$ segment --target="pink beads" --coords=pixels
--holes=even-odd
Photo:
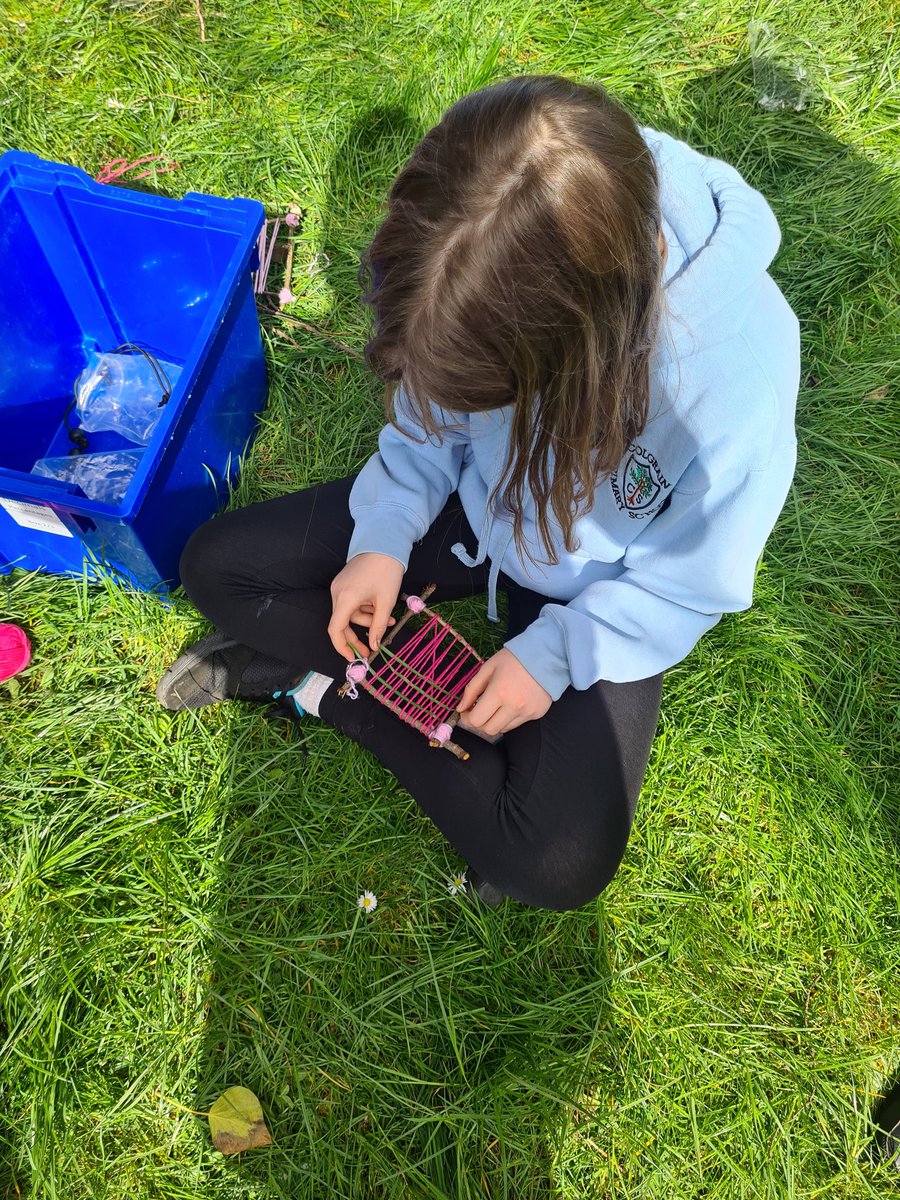
[[[347,679],[353,683],[358,683],[363,681],[367,675],[368,669],[367,665],[363,662],[358,661],[351,664],[347,667],[346,674]]]
[[[442,745],[449,741],[453,732],[452,726],[444,721],[436,727],[431,736],[431,739],[438,742]]]
[[[417,614],[421,613],[426,607],[425,601],[419,596],[410,595],[406,599],[406,606],[412,613]]]

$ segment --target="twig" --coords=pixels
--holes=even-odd
[[[390,630],[380,643],[379,648],[370,655],[367,663],[383,652],[390,644],[395,636],[413,614],[412,610],[408,606],[400,619]],[[429,584],[420,595],[424,601],[436,590],[436,584]],[[349,690],[351,685],[349,680],[339,689],[338,694],[341,699]],[[401,594],[400,598],[405,602],[406,594]]]
[[[335,336],[315,325],[284,313],[279,310],[262,305],[263,311],[299,327],[308,332],[331,342],[337,346],[348,355],[361,362],[365,362],[364,355]],[[304,348],[282,331],[279,335],[300,351]]]
[[[412,609],[407,607],[403,615],[381,642],[381,647],[386,647],[390,645],[396,635],[405,624],[413,613]],[[419,597],[422,601],[426,601],[435,590],[437,585],[432,583],[426,586]],[[407,598],[405,594],[401,594],[401,599],[405,602]]]
[[[264,262],[261,268],[261,278],[262,282],[261,291],[265,289],[275,250],[278,235],[281,225],[281,219],[276,217],[270,237],[269,248]]]
[[[201,42],[206,42],[206,30],[204,18],[201,6],[200,0],[194,0],[194,5],[195,11],[200,27],[200,38]]]
[[[291,291],[294,248],[294,236],[289,236],[287,251],[285,270],[284,286],[287,291]]]
[[[443,743],[433,739],[429,739],[429,746],[432,748],[443,748],[448,750],[461,761],[467,761],[470,757],[469,753],[456,743],[449,739]],[[453,729],[457,724],[461,715],[457,710],[453,710],[447,719],[445,723]]]
[[[257,245],[257,253],[259,260],[259,265],[255,273],[254,286],[254,290],[255,294],[260,294],[262,290],[262,268],[266,255],[266,240],[268,221],[264,220],[260,233]]]

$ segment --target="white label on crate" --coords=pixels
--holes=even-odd
[[[17,524],[23,527],[71,538],[73,534],[64,524],[55,512],[49,507],[6,499],[0,499],[0,505]]]

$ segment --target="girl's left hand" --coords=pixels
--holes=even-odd
[[[512,652],[503,648],[486,661],[482,668],[466,687],[458,707],[461,717],[459,727],[493,736],[503,734],[528,721],[542,717],[552,705],[552,697],[522,665]]]

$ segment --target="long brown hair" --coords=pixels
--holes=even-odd
[[[522,529],[526,483],[535,498],[538,532],[550,564],[558,561],[549,514],[560,526],[568,552],[576,548],[573,527],[601,479],[614,471],[631,440],[643,430],[649,414],[649,361],[657,338],[663,299],[658,238],[661,227],[657,167],[631,115],[599,85],[579,84],[559,76],[530,75],[491,84],[460,99],[422,139],[390,188],[387,214],[361,259],[362,302],[375,310],[375,333],[366,346],[366,361],[385,384],[386,416],[394,424],[393,397],[400,380],[425,434],[441,435],[428,401],[450,412],[480,412],[513,404],[509,455],[496,491],[514,517],[515,543],[520,554],[528,554]]]

